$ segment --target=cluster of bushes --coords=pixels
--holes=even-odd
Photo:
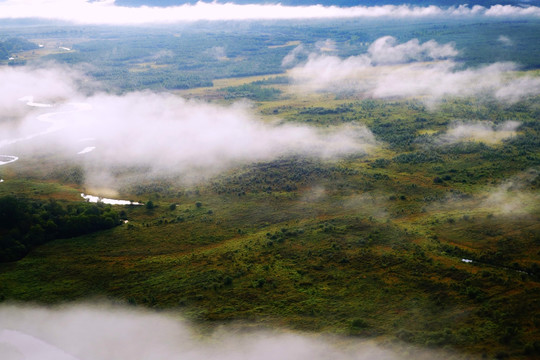
[[[72,237],[90,233],[101,230],[108,229],[121,224],[120,216],[110,207],[102,204],[79,203],[81,204],[63,206],[54,200],[44,201],[38,200],[20,199],[13,196],[5,196],[0,198],[0,262],[16,261],[25,256],[33,247],[55,239]]]
[[[314,107],[305,108],[299,112],[299,114],[322,115],[336,114],[340,114],[354,111],[351,104],[343,104],[334,108]]]
[[[265,163],[258,163],[248,168],[247,171],[241,174],[232,176],[219,178],[212,182],[212,189],[219,194],[238,194],[243,195],[247,192],[255,193],[260,192],[284,191],[289,192],[295,191],[299,188],[307,185],[322,178],[327,178],[334,174],[339,175],[338,169],[322,165],[314,161],[306,159],[288,158]]]
[[[289,77],[287,76],[273,76],[275,77],[271,77],[260,80],[255,81],[250,84],[254,85],[274,85],[279,84],[286,85],[290,83]]]
[[[382,120],[378,117],[371,126],[371,130],[374,134],[378,138],[389,144],[392,149],[398,149],[409,150],[411,146],[415,143],[417,136],[417,131],[421,126],[414,124],[408,124],[400,119],[394,121]]]
[[[249,84],[245,84],[239,86],[229,87],[225,88],[226,93],[225,98],[228,99],[242,98],[246,98],[258,101],[267,101],[274,100],[278,99],[281,94],[281,90],[275,88],[267,87],[263,87],[259,85]]]

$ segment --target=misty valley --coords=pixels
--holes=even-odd
[[[0,359],[121,359],[534,359],[540,357],[540,14],[534,4],[433,7],[386,6],[375,9],[359,6],[357,17],[319,15],[318,11],[337,11],[342,8],[305,6],[311,17],[200,18],[173,22],[176,11],[201,8],[205,3],[164,7],[125,7],[121,3],[75,1],[82,9],[104,11],[103,21],[19,15],[12,0],[0,4],[8,15],[0,20]],[[114,23],[114,11],[135,23]],[[153,20],[136,22],[144,13]]]

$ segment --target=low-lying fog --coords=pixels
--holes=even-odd
[[[94,185],[113,186],[111,173],[120,167],[143,168],[146,174],[156,173],[161,175],[172,173],[184,178],[196,178],[203,175],[210,175],[237,165],[257,161],[269,161],[282,156],[297,155],[329,159],[351,154],[363,154],[376,144],[372,133],[364,125],[354,124],[324,128],[296,124],[270,123],[258,119],[248,103],[241,102],[228,106],[188,100],[168,93],[135,92],[122,95],[99,93],[86,97],[75,89],[76,77],[69,72],[62,74],[62,68],[36,70],[22,69],[1,69],[0,74],[7,73],[12,81],[20,85],[13,88],[6,86],[0,87],[4,99],[0,105],[5,111],[17,114],[23,120],[0,123],[0,152],[15,151],[19,157],[57,154],[63,157],[71,157],[87,169],[86,180]],[[51,84],[46,91],[43,81]]]
[[[33,306],[0,305],[0,359],[5,360],[149,360],[177,359],[188,360],[324,360],[391,360],[451,358],[450,354],[407,347],[394,343],[385,347],[359,338],[342,338],[329,336],[302,334],[279,329],[254,330],[253,326],[246,324],[239,326],[228,325],[217,328],[208,335],[181,318],[177,313],[159,313],[117,306],[89,304],[49,308]]]
[[[463,122],[456,122],[450,125],[446,133],[442,134],[438,139],[441,144],[446,144],[464,141],[478,141],[488,143],[496,143],[516,135],[516,132],[521,124],[519,121],[506,121],[500,124],[496,125],[488,121],[476,121],[467,123]]]
[[[473,68],[462,69],[454,59],[459,52],[453,43],[440,44],[433,40],[422,43],[416,38],[400,44],[395,37],[385,36],[373,42],[369,47],[367,53],[342,59],[328,51],[315,51],[309,52],[301,45],[291,51],[284,59],[283,65],[291,68],[288,73],[297,84],[310,91],[352,91],[375,98],[422,96],[426,102],[435,102],[447,97],[489,96],[499,101],[512,103],[540,93],[540,78],[518,74],[519,65],[510,62],[489,64]],[[307,55],[307,61],[299,61]],[[512,40],[505,36],[506,41]]]
[[[456,211],[462,215],[467,211],[479,211],[490,214],[516,218],[538,214],[540,210],[540,194],[536,191],[530,188],[540,175],[539,169],[529,168],[495,185],[486,186],[473,197],[465,197],[451,193],[442,201],[433,203],[426,208],[431,211]]]

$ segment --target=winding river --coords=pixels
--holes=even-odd
[[[62,115],[92,110],[92,106],[87,103],[68,103],[67,105],[73,107],[73,110],[69,110],[53,112],[48,112],[37,116],[35,120],[47,123],[51,125],[43,131],[12,139],[0,140],[0,148],[23,141],[27,141],[37,137],[52,133],[67,127],[70,120],[59,118],[56,116],[62,114]],[[97,197],[99,196],[80,194],[86,201],[95,203],[100,202],[113,205],[143,205],[143,204],[126,200],[120,200]],[[25,102],[27,106],[39,108],[54,108],[52,104],[34,102],[34,96],[29,95],[20,98],[19,101]],[[6,155],[0,154],[0,166],[8,164],[19,160],[19,157],[14,155]],[[87,146],[77,153],[77,155],[83,155],[91,152],[97,148],[94,146]],[[78,141],[93,141],[96,139],[90,138],[83,138]],[[0,177],[0,183],[5,182]]]

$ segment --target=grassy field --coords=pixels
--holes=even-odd
[[[477,99],[448,100],[429,110],[419,99],[386,101],[323,93],[304,96],[287,84],[256,85],[281,90],[278,97],[269,101],[252,101],[259,117],[265,121],[299,123],[322,127],[358,122],[370,128],[379,143],[369,152],[334,161],[293,157],[238,167],[195,185],[185,185],[170,177],[120,189],[120,197],[154,203],[154,207],[140,206],[117,207],[129,221],[112,229],[74,238],[56,240],[36,248],[18,262],[0,264],[0,298],[4,301],[28,301],[48,304],[94,298],[159,309],[179,309],[192,320],[208,325],[236,321],[253,321],[308,331],[372,338],[381,342],[397,340],[433,348],[458,349],[462,354],[501,358],[532,359],[540,354],[540,199],[538,173],[540,163],[538,109],[538,97],[509,106]],[[64,204],[80,202],[79,193],[86,189],[61,171],[54,158],[46,158],[39,164],[22,159],[1,168],[0,194],[39,199],[53,198]],[[439,141],[455,119],[502,121],[516,120],[522,123],[513,136],[493,142],[473,138],[448,144]],[[270,78],[270,76],[215,80],[214,87],[182,91],[182,95],[226,103],[225,90]]]

